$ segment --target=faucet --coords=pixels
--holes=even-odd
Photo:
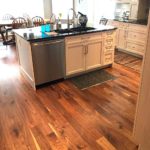
[[[77,26],[78,22],[78,13],[77,15],[75,11],[72,7],[70,10],[69,8],[67,20],[67,26],[69,30],[70,26],[72,23],[70,25],[69,13],[71,9],[73,12],[73,21],[72,21],[74,24],[74,26]]]
[[[56,22],[56,15],[52,13],[52,15],[50,17],[50,22],[52,29],[52,30],[56,30],[57,29]]]
[[[50,22],[51,24],[55,24],[56,22],[56,15],[52,13],[52,15],[50,17]]]

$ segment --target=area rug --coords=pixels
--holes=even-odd
[[[75,77],[74,77],[68,80],[70,81],[78,88],[82,90],[87,89],[87,88],[101,84],[109,80],[113,80],[117,78],[116,77],[108,73],[107,71],[103,70],[99,70],[95,71],[82,75]]]

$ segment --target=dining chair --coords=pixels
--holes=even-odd
[[[0,27],[0,34],[3,41],[3,45],[5,43],[6,39],[5,40],[5,35],[3,34],[6,34],[6,29],[4,27]]]
[[[5,14],[2,18],[2,20],[13,20],[14,18],[14,16],[10,14]]]
[[[36,16],[32,18],[33,25],[36,26],[40,26],[40,25],[44,24],[44,19],[43,18],[39,16]]]
[[[26,13],[25,13],[21,16],[23,16],[23,19],[24,17],[27,22],[27,27],[33,27],[32,18]]]
[[[5,14],[2,18],[2,20],[13,20],[14,18],[14,16],[10,14]],[[12,29],[12,27],[10,26],[5,26],[6,32],[6,38],[8,41],[8,34]]]
[[[109,20],[105,18],[101,18],[99,24],[104,25],[106,25],[108,21]]]
[[[24,14],[23,12],[22,17],[26,19],[31,17],[28,15],[30,14],[25,13]]]
[[[19,18],[15,18],[12,23],[12,28],[14,29],[27,28],[27,21],[22,17],[17,17]],[[12,40],[15,41],[15,37],[13,31],[12,34]]]
[[[19,18],[15,18],[12,23],[12,25],[13,29],[26,28],[27,26],[27,21],[22,17],[17,17]]]
[[[4,26],[1,26],[0,29],[0,34],[3,41],[3,45],[7,45],[5,46],[12,44],[14,44],[14,42],[11,38],[11,40],[7,40],[5,34],[6,34],[6,30]]]

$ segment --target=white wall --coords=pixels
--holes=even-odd
[[[146,48],[146,50],[143,63],[143,68],[140,87],[138,99],[137,105],[137,109],[135,117],[134,128],[134,134],[133,134],[136,141],[140,146],[139,150],[150,150],[150,68],[149,70],[150,66],[150,15],[149,16],[148,33],[148,38]],[[148,13],[150,14],[150,12]]]
[[[114,16],[115,5],[115,1],[113,0],[80,0],[80,2],[79,4],[79,0],[75,0],[77,1],[76,5],[77,3],[76,10],[79,11],[80,11],[88,16],[88,21],[89,19],[88,24],[91,25],[98,25],[99,23],[99,21],[102,16],[108,18],[108,19],[112,19]]]
[[[42,16],[42,18],[44,14],[43,11],[43,0],[23,0],[25,1],[19,0],[3,0],[0,2],[1,4],[0,13],[0,17],[2,17],[6,14],[10,14],[14,16],[15,17],[20,17],[25,13],[26,13],[32,17],[36,15]]]
[[[52,1],[50,0],[43,0],[44,14],[44,18],[49,19],[52,13]]]

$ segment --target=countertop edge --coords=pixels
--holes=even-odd
[[[129,21],[118,20],[114,19],[111,19],[109,20],[121,22],[125,23],[138,25],[147,26],[148,25],[148,21],[147,23],[143,22],[144,23],[139,23],[137,19],[137,23],[136,20],[132,22],[133,21],[129,22],[131,21],[127,22]]]
[[[95,33],[109,31],[115,30],[118,28],[114,27],[113,28],[105,29],[98,29],[86,31],[78,32],[68,33],[62,34],[58,34],[55,36],[45,37],[34,39],[27,39],[25,38],[17,32],[14,31],[15,35],[16,34],[25,40],[31,43],[43,41],[52,40],[60,39],[71,36],[75,36],[87,34]]]

